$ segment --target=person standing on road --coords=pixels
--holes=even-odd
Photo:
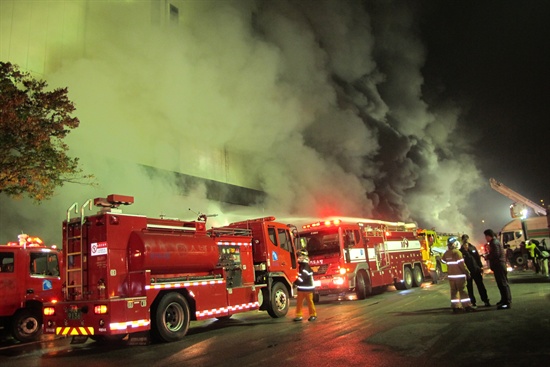
[[[504,249],[502,245],[496,237],[497,237],[493,230],[488,229],[483,232],[488,243],[489,252],[486,256],[490,264],[490,268],[493,272],[500,293],[501,299],[497,304],[497,309],[507,309],[511,308],[512,298],[507,276],[506,257]]]
[[[466,233],[461,238],[462,245],[460,249],[464,259],[465,264],[470,273],[470,278],[467,279],[467,290],[473,307],[476,307],[476,300],[473,287],[473,282],[475,281],[478,291],[485,306],[490,307],[491,306],[489,301],[486,289],[483,282],[483,267],[480,256],[475,246],[468,242],[469,237]]]
[[[309,265],[309,259],[306,251],[300,253],[298,260],[299,266],[298,273],[298,277],[295,283],[298,291],[297,294],[296,308],[294,321],[303,321],[302,312],[303,302],[305,299],[308,305],[309,316],[308,321],[315,321],[317,317],[316,309],[313,300],[314,283],[313,278],[313,271]]]
[[[476,311],[471,305],[470,299],[465,289],[466,281],[470,276],[470,271],[466,268],[462,254],[458,249],[460,244],[457,238],[451,236],[447,241],[448,250],[443,254],[443,260],[447,265],[447,276],[449,280],[450,290],[451,306],[453,313],[459,313],[463,310],[467,312]]]
[[[539,241],[532,240],[528,240],[525,245],[525,247],[529,252],[529,257],[531,260],[536,274],[538,274],[540,270],[539,261],[539,252],[540,252],[537,247],[537,242]]]

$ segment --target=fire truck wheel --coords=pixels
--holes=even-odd
[[[413,271],[413,287],[420,287],[424,279],[424,275],[423,275],[421,267],[418,264],[414,266]]]
[[[314,293],[313,296],[313,300],[314,304],[316,304],[320,302],[320,294],[318,293]]]
[[[272,318],[277,318],[284,317],[287,313],[289,309],[290,301],[288,291],[285,285],[280,282],[274,282],[272,288],[271,292],[271,296],[269,299],[269,303],[267,311]]]
[[[188,304],[185,298],[180,293],[172,292],[164,295],[156,307],[154,312],[152,329],[154,338],[164,342],[171,342],[181,340],[186,334],[188,330],[190,321],[190,312]]]
[[[408,266],[404,268],[403,275],[403,281],[401,282],[396,282],[395,285],[396,289],[401,290],[411,289],[413,284],[413,278],[411,269]]]
[[[364,299],[369,295],[372,293],[372,287],[367,275],[364,271],[359,271],[356,278],[356,286],[355,290],[357,299],[363,300]]]
[[[12,333],[14,337],[18,340],[22,342],[28,342],[36,340],[39,338],[42,332],[42,324],[40,312],[28,309],[24,309],[17,312],[14,317],[12,321]]]
[[[512,266],[515,266],[522,267],[526,265],[525,263],[525,259],[523,257],[521,253],[517,254],[514,254],[512,258]]]

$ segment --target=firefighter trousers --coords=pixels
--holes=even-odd
[[[304,292],[298,291],[297,294],[296,313],[296,317],[302,317],[302,313],[303,301],[306,300],[308,306],[309,316],[317,316],[315,306],[313,300],[313,292]]]
[[[453,308],[470,307],[471,305],[470,299],[467,292],[465,288],[466,284],[466,277],[454,278],[449,278],[450,289],[451,307]]]

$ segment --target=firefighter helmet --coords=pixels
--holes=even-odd
[[[447,244],[448,248],[451,249],[455,248],[455,249],[459,247],[459,242],[456,237],[450,237],[449,239],[448,237]]]

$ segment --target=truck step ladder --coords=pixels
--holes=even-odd
[[[78,204],[75,202],[67,211],[67,218],[64,239],[67,242],[64,244],[65,256],[65,279],[66,283],[65,290],[65,299],[70,300],[81,300],[88,290],[87,277],[87,254],[84,247],[87,243],[87,236],[85,232],[84,219],[84,210],[87,205],[91,206],[91,200],[88,200],[81,208],[81,213],[80,218],[75,218],[71,219],[71,212],[74,208],[76,214],[78,213]]]

